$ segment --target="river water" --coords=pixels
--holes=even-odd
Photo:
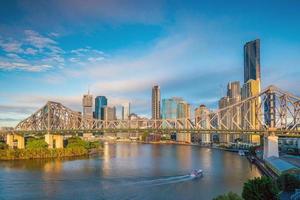
[[[235,153],[214,149],[202,148],[197,146],[179,145],[129,144],[105,144],[104,151],[97,155],[87,158],[83,158],[56,160],[40,160],[18,161],[0,162],[0,199],[113,199],[201,199],[205,200],[230,191],[241,193],[244,182],[248,179],[256,176],[260,176],[260,172],[254,165],[250,164],[246,158],[242,157]],[[191,179],[188,174],[193,169],[199,168],[203,169],[205,175],[198,179]]]

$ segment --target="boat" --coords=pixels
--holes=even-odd
[[[245,152],[243,150],[239,150],[238,153],[240,156],[245,156]]]
[[[194,169],[196,170],[192,170],[191,174],[190,172],[190,177],[194,178],[198,178],[202,176],[203,175],[203,171],[200,169]]]

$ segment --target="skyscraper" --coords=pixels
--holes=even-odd
[[[123,105],[122,108],[122,120],[128,120],[129,119],[130,111],[130,103],[127,104],[129,105]]]
[[[102,119],[103,121],[103,107],[107,106],[107,98],[104,96],[97,96],[95,99],[95,118],[98,119]]]
[[[229,105],[231,105],[237,103],[241,101],[241,92],[240,83],[239,81],[235,81],[233,82],[229,82],[227,88],[227,95],[229,99]],[[229,112],[230,117],[234,122],[235,123],[230,123],[230,127],[229,128],[234,130],[239,128],[240,126],[241,128],[241,110],[239,106],[235,107],[234,107],[232,111]],[[231,134],[230,139],[231,142],[235,142],[236,139],[240,138],[240,135],[238,134]]]
[[[92,111],[93,103],[93,96],[89,94],[89,91],[87,95],[86,93],[83,97],[82,103],[83,109],[83,118],[84,118],[88,119],[86,118],[92,119],[93,117],[93,109]]]
[[[244,45],[244,83],[246,83],[249,79],[256,80],[261,79],[260,62],[260,41],[261,40],[257,39],[256,40],[248,42]]]
[[[201,128],[206,129],[210,129],[210,117],[209,113],[210,113],[209,109],[204,105],[200,105],[199,107],[195,109],[195,120],[196,126],[198,126]],[[211,143],[211,137],[209,132],[206,132],[204,131],[199,133],[201,133],[201,141],[203,144],[207,144]]]
[[[252,129],[259,129],[259,121],[261,121],[261,115],[260,110],[256,110],[256,105],[260,105],[260,98],[254,99],[256,100],[251,101],[246,104],[244,104],[241,111],[244,118],[242,120],[242,128],[247,130]],[[241,92],[241,96],[242,100],[256,95],[260,93],[260,80],[251,80],[253,79],[246,81],[248,82],[243,85]],[[255,143],[259,144],[260,143],[260,139],[258,135],[249,135],[249,134],[244,136],[243,141],[246,142]]]
[[[116,114],[116,107],[105,106],[104,108],[103,106],[103,120],[108,121],[115,120],[117,119]]]
[[[160,102],[161,104],[160,88],[158,85],[154,85],[156,86],[153,86],[152,91],[152,119],[160,119],[161,117],[161,107]]]

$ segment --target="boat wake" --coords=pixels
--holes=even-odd
[[[172,184],[187,181],[194,179],[189,175],[181,175],[179,176],[175,176],[162,178],[147,180],[138,181],[131,184],[129,185],[133,185],[145,187],[146,186],[151,187],[163,185],[170,184]]]

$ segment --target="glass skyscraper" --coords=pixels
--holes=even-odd
[[[97,96],[95,99],[95,118],[97,119],[101,119],[103,120],[104,118],[103,109],[106,105],[107,107],[107,98],[104,96]]]
[[[261,79],[260,64],[260,41],[261,40],[257,39],[256,40],[248,42],[244,45],[244,83],[246,83],[249,79],[256,80]]]
[[[177,119],[190,118],[190,105],[183,100],[182,98],[174,97],[173,98],[167,99],[163,99],[162,102],[162,118],[165,119]]]

